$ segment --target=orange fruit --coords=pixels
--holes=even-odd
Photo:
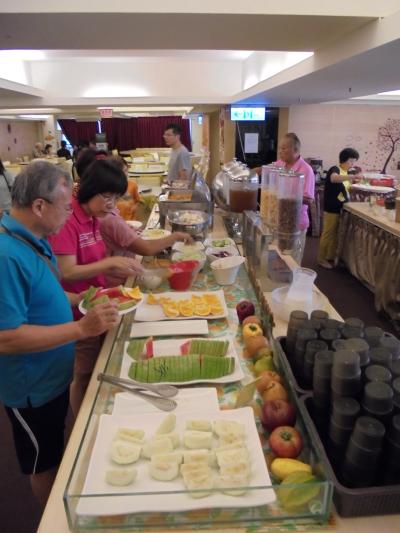
[[[210,314],[211,310],[210,305],[209,305],[205,303],[203,304],[197,304],[194,309],[194,313],[197,315],[202,316],[207,316]]]

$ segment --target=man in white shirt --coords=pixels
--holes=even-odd
[[[172,182],[178,180],[184,180],[189,181],[192,173],[192,167],[190,158],[190,154],[186,147],[181,142],[180,137],[181,139],[182,130],[180,126],[176,124],[168,124],[164,131],[163,137],[166,145],[172,149],[171,151],[168,169],[168,174],[167,181]]]

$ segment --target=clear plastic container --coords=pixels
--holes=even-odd
[[[272,165],[268,167],[268,197],[266,219],[267,224],[273,229],[276,229],[278,220],[278,182],[279,176],[281,169]],[[262,195],[262,189],[261,192]]]
[[[298,245],[299,240],[298,238],[300,230],[300,220],[303,194],[304,184],[304,175],[293,172],[280,172],[278,182],[278,216],[277,225],[278,245],[281,251],[288,253]]]
[[[246,175],[244,173],[238,176],[233,176],[230,178],[229,189],[229,200],[230,210],[235,213],[241,213],[246,210],[250,210],[257,211],[257,200],[259,184],[258,181],[258,175],[249,173],[251,174]]]

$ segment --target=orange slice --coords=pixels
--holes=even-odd
[[[165,315],[170,318],[175,318],[179,316],[179,310],[172,306],[163,306],[163,310]]]
[[[141,300],[142,298],[143,297],[139,287],[137,286],[133,288],[129,288],[123,287],[122,290],[123,295],[136,300]]]
[[[215,304],[220,303],[218,296],[211,294],[204,294],[203,297],[203,299],[206,303],[211,304]]]
[[[207,303],[203,303],[201,304],[196,304],[194,311],[195,314],[201,316],[206,316],[210,314],[211,310],[210,305],[206,304]]]
[[[215,305],[211,304],[210,306],[212,316],[213,315],[218,315],[223,314],[224,310],[222,306],[219,303]]]
[[[192,305],[179,304],[179,311],[182,316],[189,317],[193,316],[194,312],[194,309]]]
[[[149,293],[147,299],[147,304],[152,305],[157,305],[159,302],[157,298],[151,293]]]

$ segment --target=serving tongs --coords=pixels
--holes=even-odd
[[[179,393],[179,389],[171,385],[163,384],[154,384],[144,383],[108,375],[103,373],[98,373],[97,380],[109,383],[138,396],[142,398],[161,410],[168,411],[174,410],[177,406],[177,401],[169,399]],[[157,395],[149,394],[143,391],[148,391]]]

